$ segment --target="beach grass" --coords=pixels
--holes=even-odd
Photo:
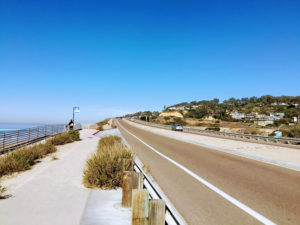
[[[83,183],[86,187],[90,188],[113,189],[122,186],[122,181],[123,171],[127,168],[131,168],[131,163],[133,159],[134,155],[132,151],[126,146],[122,143],[122,139],[117,136],[108,136],[100,139],[98,145],[97,151],[87,160],[85,168],[83,174]]]
[[[30,169],[33,165],[37,163],[39,159],[43,158],[48,155],[57,151],[56,145],[61,145],[75,141],[80,140],[79,131],[71,131],[60,134],[54,136],[54,137],[49,139],[43,143],[36,144],[18,149],[11,152],[6,153],[0,157],[0,177],[11,174],[17,172],[24,171]]]

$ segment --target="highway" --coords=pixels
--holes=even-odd
[[[143,163],[150,168],[151,174],[176,208],[186,220],[188,224],[240,224],[300,224],[300,172],[270,164],[265,163],[222,152],[148,132],[139,128],[130,125],[123,120],[118,120],[117,125],[121,133],[134,150]]]

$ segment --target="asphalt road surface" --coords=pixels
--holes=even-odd
[[[196,225],[203,224],[235,224],[239,225],[254,224],[300,224],[300,172],[270,164],[265,163],[222,152],[148,132],[130,125],[122,120],[118,120],[118,127],[124,137],[133,148],[137,155],[145,165],[149,167],[152,175],[176,208],[186,220],[188,224],[192,224]]]

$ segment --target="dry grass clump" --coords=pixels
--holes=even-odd
[[[52,161],[60,159],[56,156],[54,154],[51,159],[52,159]]]
[[[56,145],[61,145],[75,141],[80,140],[79,131],[69,131],[55,136],[49,140],[44,143],[36,144],[32,146],[18,149],[12,152],[7,153],[0,158],[0,177],[6,175],[26,170],[31,168],[31,166],[37,163],[39,158],[40,159],[51,153],[57,152]],[[54,158],[57,159],[59,158]]]
[[[116,144],[120,144],[122,143],[122,139],[119,136],[115,135],[109,135],[111,136],[104,137],[100,139],[98,143],[98,147],[97,150],[100,151],[101,151],[102,148],[110,147]]]
[[[131,163],[133,159],[133,152],[124,145],[123,145],[120,137],[116,136],[108,136],[100,139],[99,142],[97,152],[94,154],[87,160],[86,167],[83,173],[83,184],[87,187],[92,188],[113,189],[122,186],[122,179],[123,171],[131,167]]]
[[[72,141],[72,139],[70,135],[67,134],[69,133],[63,133],[59,134],[55,136],[51,139],[52,144],[55,145],[61,145],[69,143],[73,142]]]
[[[107,124],[110,119],[106,119],[102,121],[97,123],[97,130],[102,131],[103,131],[103,127],[106,123]]]
[[[6,190],[6,188],[1,185],[0,186],[0,199],[6,198],[5,197],[4,195],[3,195]]]
[[[80,139],[80,134],[78,130],[70,130],[69,132],[68,130],[68,135],[71,137],[72,141],[79,141]]]
[[[54,136],[51,140],[51,141],[53,145],[61,145],[74,142],[80,140],[80,134],[78,130],[70,130],[72,131],[65,132]]]
[[[111,128],[114,129],[118,127],[115,125],[115,120],[112,120]]]
[[[37,162],[37,160],[51,153],[56,152],[56,147],[49,141],[45,142],[47,143],[41,144],[37,144],[30,147],[26,147],[7,153],[2,157],[0,159],[0,177],[6,175],[11,174],[15,172],[18,172],[23,171],[28,169]]]

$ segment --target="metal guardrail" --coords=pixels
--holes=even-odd
[[[187,127],[184,127],[184,131],[186,131],[196,133],[212,134],[217,135],[231,137],[245,139],[260,141],[275,143],[286,144],[296,145],[300,145],[300,139],[294,138],[274,137],[265,136],[236,133],[218,131],[210,130],[205,130]],[[148,122],[137,120],[132,120],[132,121],[150,126],[168,129],[171,129],[171,125],[167,125],[159,124]]]
[[[46,138],[63,132],[67,130],[66,126],[64,125],[44,125],[46,126],[41,126],[32,128],[17,130],[0,132],[0,154],[26,145],[31,144]]]
[[[176,215],[177,214],[173,212],[173,208],[168,202],[157,189],[152,183],[151,180],[142,168],[135,162],[134,163],[134,171],[138,172],[143,173],[144,177],[143,186],[143,188],[148,190],[149,192],[149,198],[152,199],[160,199],[165,200],[166,204],[165,224],[170,225],[184,225],[186,224],[180,216]]]

